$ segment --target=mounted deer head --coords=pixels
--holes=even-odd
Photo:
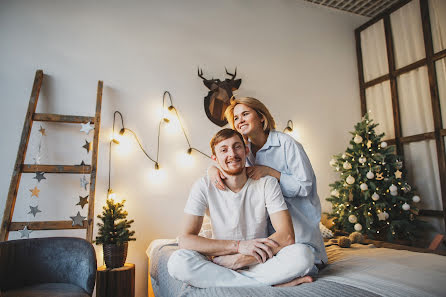
[[[234,74],[229,73],[225,67],[227,76],[228,74],[232,78],[228,78],[223,81],[213,78],[209,80],[203,77],[203,71],[198,67],[198,76],[203,79],[204,85],[210,90],[207,95],[204,99],[204,106],[206,114],[211,121],[217,125],[221,127],[227,124],[227,122],[224,116],[225,109],[230,105],[230,100],[233,95],[233,91],[237,90],[240,86],[241,82],[241,79],[235,79],[236,75],[237,68],[235,68]]]

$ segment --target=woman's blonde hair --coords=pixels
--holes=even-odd
[[[268,109],[266,107],[261,101],[252,97],[243,97],[241,98],[232,98],[230,104],[227,108],[225,112],[225,116],[231,127],[236,130],[234,123],[234,109],[237,104],[243,104],[255,110],[261,119],[263,119],[263,130],[267,132],[271,130],[277,128],[274,120]]]

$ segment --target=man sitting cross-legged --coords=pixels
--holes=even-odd
[[[314,255],[311,247],[304,244],[295,244],[293,225],[278,183],[275,178],[268,176],[255,180],[247,178],[245,166],[246,155],[248,151],[242,137],[237,131],[230,129],[222,129],[211,139],[212,158],[228,176],[226,182],[228,189],[223,191],[211,185],[207,176],[200,179],[194,184],[185,207],[185,222],[184,231],[179,240],[179,249],[172,254],[168,262],[168,269],[170,276],[199,288],[218,287],[262,286],[283,284],[294,285],[313,280],[307,275],[314,267]],[[213,232],[213,240],[198,236],[206,212],[210,216]],[[268,213],[276,232],[267,239],[267,221]]]

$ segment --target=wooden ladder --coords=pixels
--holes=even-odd
[[[103,82],[98,80],[96,107],[95,117],[51,114],[39,113],[35,113],[41,87],[44,75],[42,70],[37,70],[36,72],[28,108],[24,124],[19,147],[10,185],[0,231],[0,241],[4,241],[8,239],[9,232],[21,230],[26,226],[31,230],[52,230],[75,229],[86,229],[86,239],[91,242],[93,233],[95,188],[97,167],[97,159],[101,109]],[[77,225],[73,226],[73,221],[44,221],[22,222],[11,222],[12,219],[22,173],[37,173],[35,172],[54,173],[83,174],[91,174],[90,185],[87,220],[83,220],[83,226]],[[94,133],[91,165],[38,165],[24,164],[26,153],[31,131],[32,125],[34,121],[56,122],[69,123],[85,123],[90,122],[95,125]]]

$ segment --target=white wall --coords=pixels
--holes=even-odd
[[[291,118],[311,160],[318,179],[319,194],[325,211],[330,209],[324,199],[328,194],[328,184],[336,178],[328,164],[332,155],[345,150],[354,123],[360,119],[359,95],[353,30],[367,19],[294,0],[244,0],[208,1],[200,0],[178,1],[98,1],[0,1],[0,105],[2,125],[0,155],[0,212],[3,212],[33,80],[36,69],[44,69],[45,76],[37,112],[85,115],[94,115],[97,80],[104,80],[104,86],[96,197],[96,214],[100,212],[106,198],[108,166],[108,143],[111,133],[113,111],[119,110],[123,113],[126,126],[136,132],[150,155],[155,158],[158,116],[163,90],[170,90],[175,105],[180,112],[193,146],[209,153],[209,138],[220,129],[208,120],[203,109],[203,98],[208,92],[196,74],[197,66],[203,67],[206,77],[224,78],[224,66],[231,70],[236,66],[243,81],[237,94],[258,97],[269,107],[281,130]],[[137,241],[130,243],[128,261],[137,264],[136,296],[145,296],[147,270],[145,250],[154,238],[174,238],[181,229],[182,210],[191,184],[204,173],[209,161],[196,154],[193,169],[184,169],[176,163],[175,154],[186,149],[186,143],[181,133],[161,136],[160,164],[167,174],[165,183],[154,183],[148,176],[153,167],[132,140],[126,153],[115,150],[113,156],[112,188],[127,199],[126,208],[133,219]],[[37,203],[42,211],[34,220],[68,220],[80,210],[84,216],[88,212],[75,205],[84,193],[79,185],[79,176],[49,175],[40,185],[40,197],[31,199],[28,190],[36,184],[31,175],[23,175],[14,220],[33,220],[28,205]],[[77,164],[87,155],[82,147],[85,137],[74,124],[57,125],[44,123],[47,133],[42,144],[42,164]],[[33,129],[27,159],[30,164],[36,153],[38,138],[37,129]],[[30,236],[69,235],[84,236],[84,231],[35,232]],[[98,264],[102,264],[101,247],[97,247]],[[20,238],[18,232],[11,232],[10,239]]]

